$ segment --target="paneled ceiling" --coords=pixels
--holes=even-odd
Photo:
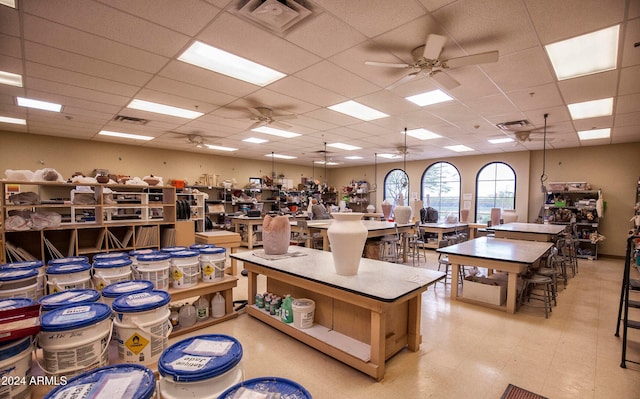
[[[344,166],[373,163],[375,153],[400,153],[405,143],[403,129],[424,128],[443,136],[429,141],[406,137],[406,160],[414,160],[542,149],[543,114],[548,114],[547,148],[564,148],[640,141],[640,2],[636,0],[307,0],[299,0],[312,14],[284,32],[272,31],[238,13],[248,0],[17,0],[17,10],[0,4],[0,70],[23,75],[24,88],[0,84],[0,116],[26,119],[27,126],[0,123],[0,130],[213,154],[236,158],[265,160],[265,154],[276,153],[298,157],[287,162],[306,165],[315,160],[330,160]],[[620,32],[617,69],[558,82],[543,45],[619,24]],[[447,73],[461,84],[450,91],[439,86],[439,82],[424,75],[394,86],[409,71],[365,65],[366,60],[411,64],[411,50],[423,44],[430,33],[447,36],[441,59],[498,50],[499,62],[451,69]],[[179,61],[178,57],[196,40],[283,72],[286,77],[261,87]],[[300,137],[286,139],[248,131],[253,122],[248,107],[269,107],[277,114],[294,114],[297,118],[285,120]],[[611,97],[615,98],[613,116],[572,121],[566,104]],[[205,115],[192,120],[126,108],[133,98],[200,111]],[[532,141],[491,144],[487,139],[513,135],[495,126],[499,123],[527,119],[535,131]],[[332,105],[351,99],[390,115],[384,118],[366,122],[329,109]],[[448,93],[454,100],[421,108],[404,97],[439,88]],[[61,113],[29,109],[15,105],[17,95],[64,105]],[[98,136],[101,129],[153,136],[154,140],[143,142]],[[611,127],[609,139],[579,141],[577,130]],[[188,134],[198,135],[207,143],[240,149],[229,154],[189,144]],[[323,144],[339,142],[363,148],[353,151],[330,148],[325,156]],[[118,115],[149,120],[145,125],[116,121]],[[473,148],[471,152],[457,153],[443,147],[460,144]],[[270,140],[262,145],[242,141],[251,136]],[[360,160],[344,159],[353,155],[362,156]]]

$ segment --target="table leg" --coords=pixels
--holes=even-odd
[[[255,304],[255,299],[257,292],[257,281],[258,273],[256,273],[252,271],[248,271],[247,278],[248,276],[248,305],[252,305]]]
[[[248,249],[252,249],[253,247],[253,225],[251,224],[246,224],[247,236]]]
[[[516,308],[517,288],[517,273],[509,272],[508,275],[507,294],[506,305],[506,309],[508,313],[515,313]]]
[[[371,350],[371,362],[378,366],[375,377],[378,381],[383,378],[385,370],[385,345],[386,343],[385,338],[386,334],[385,330],[386,322],[384,314],[371,311],[371,345],[370,343]]]
[[[231,258],[231,275],[235,276],[237,272],[237,259],[233,258]],[[237,252],[237,248],[235,247],[231,247],[230,249],[230,253],[233,254]]]
[[[408,349],[415,352],[419,350],[422,339],[420,332],[421,304],[421,300],[422,296],[420,295],[414,297],[408,301],[408,324],[407,329]]]
[[[451,279],[451,287],[450,291],[451,299],[457,299],[458,295],[459,274],[461,265],[459,264],[452,264]]]
[[[327,231],[325,228],[321,233],[322,234],[323,242],[323,250],[325,251],[329,251],[329,241]]]
[[[402,234],[403,240],[403,263],[407,263],[408,261],[408,247],[409,235],[412,233],[404,233]]]

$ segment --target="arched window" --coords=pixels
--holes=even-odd
[[[405,171],[398,169],[393,169],[384,177],[384,187],[383,200],[386,200],[395,206],[400,194],[404,197],[404,205],[408,205],[409,179]]]
[[[486,164],[478,173],[476,183],[476,211],[475,220],[479,223],[487,223],[490,219],[491,208],[515,209],[515,199],[516,175],[513,169],[507,164],[500,162]]]
[[[428,205],[436,209],[439,213],[439,222],[444,221],[449,214],[459,217],[460,203],[460,194],[461,188],[459,171],[454,166],[447,162],[438,162],[429,166],[422,175],[421,193],[421,197],[425,207]]]

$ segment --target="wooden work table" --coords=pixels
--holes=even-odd
[[[437,234],[437,241],[425,242],[424,246],[427,248],[438,248],[439,242],[443,240],[445,234],[449,233],[464,232],[468,232],[469,228],[468,224],[464,223],[421,223],[420,228],[423,233],[433,233]]]
[[[421,295],[431,285],[445,276],[440,272],[362,258],[357,276],[340,276],[335,273],[331,253],[302,247],[290,247],[289,251],[298,255],[275,260],[269,260],[256,255],[260,251],[249,251],[231,255],[243,262],[248,274],[248,294],[249,304],[246,309],[248,314],[326,354],[379,380],[383,378],[385,370],[385,361],[405,347],[412,351],[419,350],[420,342]],[[266,276],[268,291],[283,296],[290,293],[294,298],[308,298],[315,301],[314,327],[300,330],[292,324],[285,323],[255,306],[258,274]]]
[[[494,232],[496,238],[504,238],[526,240],[532,241],[555,242],[559,234],[565,230],[566,226],[562,225],[527,223],[518,223],[514,222],[492,226],[486,229]]]

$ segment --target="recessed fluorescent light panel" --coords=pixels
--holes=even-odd
[[[21,75],[3,71],[0,71],[0,84],[4,84],[19,87],[23,87],[22,79]]]
[[[388,117],[389,115],[354,101],[351,100],[341,103],[328,107],[330,109],[365,121],[369,121],[378,119]]]
[[[603,129],[596,129],[584,131],[579,131],[577,132],[579,136],[580,140],[588,140],[608,138],[610,137],[610,128],[605,128]]]
[[[562,80],[591,74],[615,69],[617,64],[618,40],[619,36],[619,24],[605,29],[544,46],[546,50],[558,79]]]
[[[612,114],[613,106],[613,98],[607,98],[603,99],[571,104],[568,104],[568,108],[572,118],[574,120],[604,116],[608,116]]]
[[[347,150],[349,151],[361,149],[361,147],[359,147],[347,144],[341,143],[333,143],[331,144],[327,144],[327,146],[340,149]]]
[[[0,0],[0,4],[14,8],[16,8],[16,1],[14,0]]]
[[[416,138],[420,140],[425,140],[438,138],[442,137],[442,136],[427,130],[423,128],[417,128],[419,129],[415,129],[407,130],[407,132],[406,132],[408,136]],[[404,130],[402,133],[404,134]]]
[[[236,151],[239,149],[235,148],[227,147],[223,146],[219,146],[215,145],[205,144],[206,147],[213,150],[225,151],[230,152]]]
[[[118,132],[108,131],[103,130],[98,133],[100,135],[115,137],[122,138],[147,141],[154,139],[154,137],[141,135],[131,134]]]
[[[254,62],[208,45],[201,42],[196,41],[177,59],[206,69],[260,86],[265,86],[286,76],[285,74]]]
[[[514,139],[506,137],[505,138],[501,138],[491,139],[488,140],[489,143],[496,144],[509,143],[514,141]]]
[[[13,124],[26,125],[26,120],[24,119],[15,118],[0,116],[0,123],[9,123]]]
[[[293,159],[297,158],[295,156],[291,156],[278,154],[265,154],[266,157],[270,157],[284,159]]]
[[[328,161],[327,160],[326,165],[331,166],[339,165],[341,163],[332,161]],[[317,161],[314,161],[315,164],[325,164],[325,161],[321,160]]]
[[[345,158],[345,159],[354,160],[359,160],[364,158],[361,156],[348,156],[346,157]]]
[[[473,151],[473,149],[463,145],[455,145],[451,146],[445,146],[444,148],[448,149],[452,151],[459,152],[464,152]]]
[[[425,106],[453,100],[454,99],[439,89],[438,89],[432,91],[426,92],[404,98],[414,103],[419,106]]]
[[[286,138],[291,138],[301,136],[301,134],[293,132],[291,132],[279,129],[271,128],[267,126],[262,126],[257,128],[251,129],[252,131],[257,132],[273,135]]]
[[[21,97],[17,97],[17,105],[21,106],[55,112],[61,112],[62,105],[54,103],[30,99]]]
[[[269,141],[265,139],[256,138],[254,137],[250,137],[241,141],[251,143],[258,144],[262,144]]]
[[[378,157],[389,159],[393,159],[400,158],[400,156],[396,154],[389,154],[383,153],[381,154],[377,154]]]
[[[129,108],[151,112],[172,116],[174,116],[189,119],[194,119],[199,117],[203,115],[203,113],[180,108],[146,101],[137,99],[133,99],[127,107]]]

